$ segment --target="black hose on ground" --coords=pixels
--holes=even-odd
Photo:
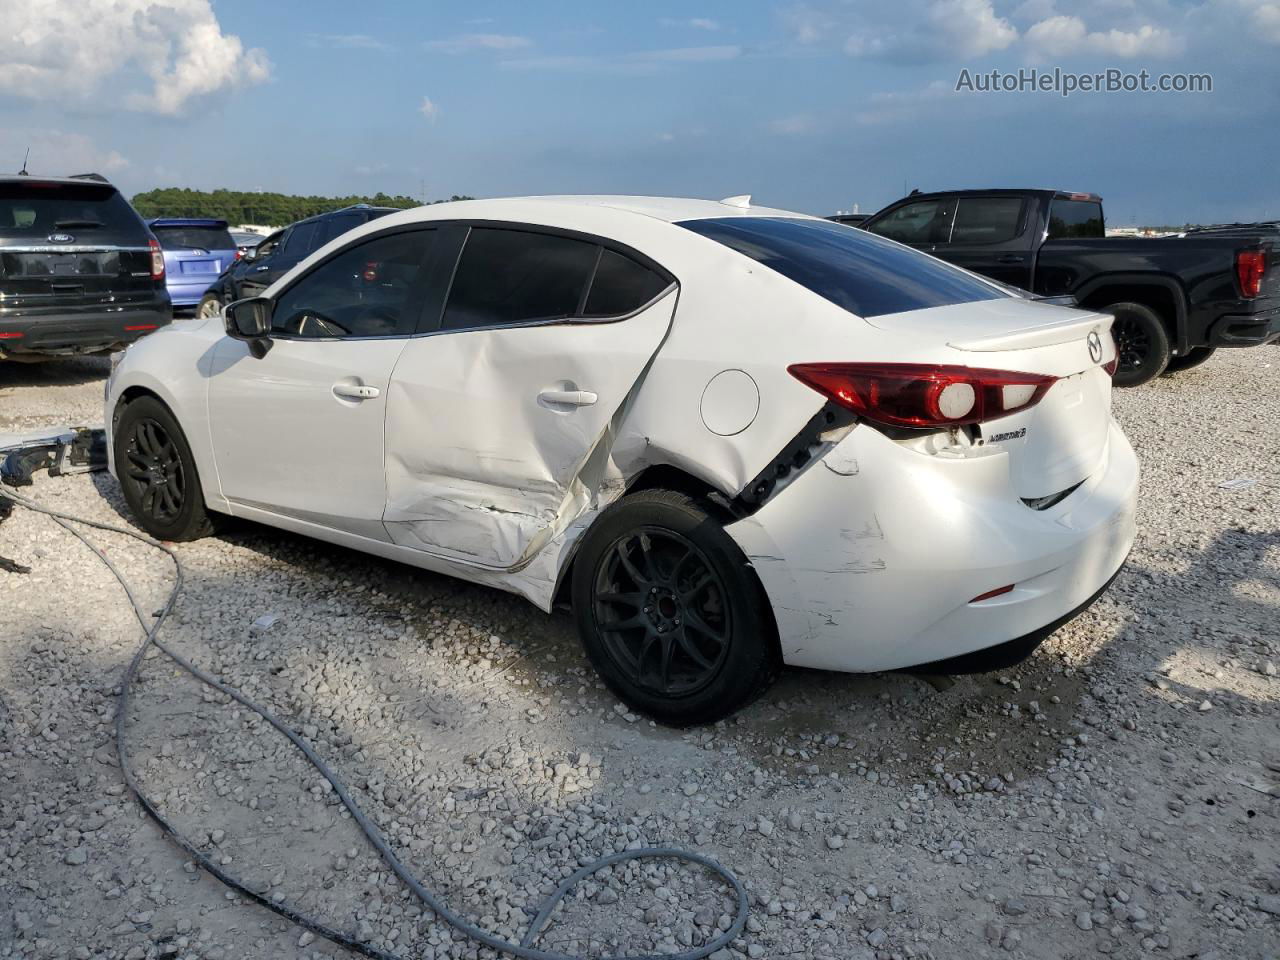
[[[425,906],[467,937],[500,952],[527,960],[584,960],[588,958],[532,947],[556,907],[579,881],[613,864],[640,859],[675,859],[697,864],[720,876],[734,892],[738,904],[733,924],[719,936],[701,947],[679,953],[618,956],[612,960],[699,960],[728,945],[743,932],[749,909],[746,890],[728,869],[709,857],[673,848],[650,848],[612,853],[577,870],[546,898],[518,944],[484,930],[448,908],[408,870],[352,798],[345,785],[301,736],[263,707],[194,664],[159,640],[157,635],[174,608],[186,580],[182,563],[173,548],[133,530],[77,517],[47,507],[6,489],[0,496],[34,512],[47,515],[78,539],[102,561],[124,590],[145,635],[122,676],[115,717],[115,737],[124,784],[165,835],[193,859],[195,863],[237,893],[321,937],[375,960],[405,960],[307,915],[284,903],[265,897],[225,871],[176,830],[139,786],[129,761],[126,734],[126,718],[131,687],[148,648],[153,645],[197,679],[256,713],[291,741],[330,784],[364,835],[391,869]],[[117,565],[74,524],[130,537],[167,554],[175,566],[175,582],[166,602],[152,622]]]

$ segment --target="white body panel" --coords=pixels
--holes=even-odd
[[[645,468],[676,468],[730,500],[760,474],[823,406],[825,398],[787,372],[788,364],[841,361],[952,364],[1059,376],[1039,405],[983,424],[976,438],[939,453],[932,438],[897,441],[862,423],[787,481],[756,512],[726,528],[753,562],[771,602],[787,662],[845,670],[881,670],[956,656],[1033,632],[1076,608],[1105,584],[1132,545],[1137,475],[1132,450],[1110,416],[1110,382],[1099,360],[1090,356],[1084,337],[1109,328],[1111,318],[1010,298],[862,319],[749,258],[673,223],[693,218],[798,215],[698,201],[608,197],[515,199],[438,204],[377,219],[320,250],[266,292],[273,297],[317,260],[365,235],[420,221],[470,219],[533,224],[607,237],[659,262],[679,286],[636,316],[603,324],[570,323],[349,342],[278,343],[262,362],[223,335],[218,320],[176,324],[132,346],[108,382],[107,424],[125,390],[153,392],[172,408],[190,440],[209,507],[521,594],[548,610],[579,537]],[[380,388],[377,399],[345,406],[328,391],[343,376]],[[568,398],[594,392],[596,403],[551,405],[537,398],[548,389]],[[1021,502],[1074,488],[1060,503],[1041,511]],[[1008,583],[1013,592],[974,605],[971,598]],[[301,463],[310,479],[292,496]]]

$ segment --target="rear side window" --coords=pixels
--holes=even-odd
[[[301,222],[293,228],[281,252],[292,258],[302,259],[318,248],[322,225],[320,220]]]
[[[99,183],[55,183],[33,180],[19,183],[0,183],[0,235],[6,236],[43,239],[52,234],[68,234],[81,243],[92,243],[108,238],[146,245],[148,238],[144,224],[124,197],[112,185]]]
[[[151,228],[162,248],[177,251],[194,249],[215,250],[233,250],[237,245],[226,228],[187,226],[166,226],[158,225]]]
[[[317,247],[366,222],[366,218],[357,213],[351,213],[332,216],[323,221],[324,227],[321,233],[321,237],[317,243]]]
[[[718,242],[766,266],[854,314],[869,317],[961,303],[1004,298],[1010,295],[969,273],[920,252],[888,242],[865,231],[822,220],[741,217],[685,221],[678,225]]]
[[[1061,238],[1102,238],[1105,234],[1101,203],[1096,201],[1071,200],[1062,198],[1055,198],[1051,203],[1048,235],[1048,239]]]
[[[950,199],[916,201],[905,204],[882,217],[866,224],[866,229],[899,242],[909,244],[932,244],[949,242],[955,201]]]
[[[619,316],[631,313],[648,303],[670,285],[668,280],[632,259],[609,249],[602,248],[582,315],[589,317],[602,317]]]
[[[974,197],[958,199],[950,241],[952,243],[999,243],[1014,239],[1020,232],[1023,198],[1013,197]]]
[[[514,230],[472,227],[458,261],[441,328],[455,330],[572,317],[578,314],[600,250],[597,244],[562,236]]]
[[[382,236],[358,244],[329,259],[297,281],[276,300],[271,318],[274,334],[306,338],[406,336],[415,332],[422,299],[410,295],[424,268],[436,230],[428,229]]]

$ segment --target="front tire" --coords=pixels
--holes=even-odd
[[[1112,382],[1119,387],[1135,387],[1146,383],[1160,375],[1169,363],[1171,351],[1167,332],[1159,315],[1147,305],[1129,302],[1110,304],[1102,310],[1116,317],[1111,330],[1117,347],[1119,363]]]
[[[572,598],[580,637],[589,659],[610,689],[629,706],[668,725],[683,726],[714,722],[735,712],[763,692],[777,676],[781,665],[772,612],[750,563],[720,523],[695,499],[674,491],[649,490],[630,495],[607,508],[586,535],[573,565]]]
[[[179,425],[170,410],[155,397],[145,396],[132,401],[125,406],[113,430],[114,461],[125,500],[138,523],[149,535],[160,540],[181,542],[199,539],[213,532],[214,524],[206,510],[194,457]]]
[[[1198,347],[1190,349],[1185,355],[1171,357],[1164,371],[1165,375],[1186,371],[1199,366],[1207,361],[1217,350],[1213,347]]]

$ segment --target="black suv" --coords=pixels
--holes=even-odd
[[[104,352],[117,349],[170,322],[173,315],[165,286],[164,261],[159,245],[137,213],[115,187],[96,174],[54,178],[19,175],[0,176],[0,359],[42,359],[54,356]]]
[[[394,208],[357,204],[299,221],[268,236],[227,268],[208,288],[197,309],[197,315],[204,317],[216,315],[226,304],[237,300],[260,295],[273,283],[306,257],[336,237],[370,221],[398,211]]]

